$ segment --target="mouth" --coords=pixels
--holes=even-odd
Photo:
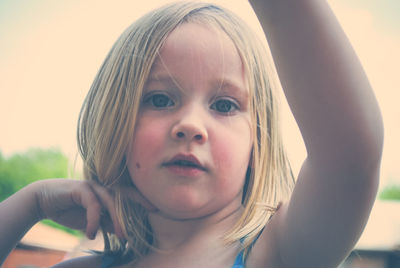
[[[197,159],[197,158],[191,155],[187,155],[179,154],[167,162],[164,163],[163,166],[168,167],[176,167],[190,169],[196,169],[204,171],[208,171],[207,170]]]

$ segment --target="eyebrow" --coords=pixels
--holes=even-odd
[[[167,82],[171,83],[171,82],[175,83],[176,81],[176,79],[175,79],[169,75],[164,75],[166,74],[157,75],[158,74],[154,75],[149,75],[146,82]]]
[[[216,79],[210,83],[210,86],[215,89],[220,90],[220,92],[224,92],[228,93],[233,94],[241,98],[245,98],[247,99],[249,95],[249,90],[238,85],[233,80],[225,78],[221,79]],[[148,78],[146,82],[146,84],[153,83],[162,83],[168,85],[173,85],[179,87],[177,88],[181,88],[181,87],[176,79],[168,74],[158,74],[156,73],[155,75],[151,74]]]
[[[234,81],[225,78],[221,81],[216,81],[214,86],[223,92],[228,92],[238,96],[242,98],[248,98],[249,94],[249,90],[238,85]]]

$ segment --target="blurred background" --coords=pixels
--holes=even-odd
[[[127,0],[105,1],[88,0],[84,1],[18,0],[0,0],[0,200],[4,199],[25,185],[35,180],[54,177],[80,177],[80,164],[76,143],[76,126],[80,107],[97,71],[113,43],[127,26],[144,13],[170,1],[160,0],[136,1]],[[399,77],[400,41],[400,2],[396,0],[328,0],[358,55],[373,87],[382,111],[385,127],[385,141],[378,198],[367,227],[354,252],[343,266],[360,267],[392,267],[399,257],[398,251],[400,243],[400,215],[400,169],[398,152],[400,148],[400,81]],[[34,256],[53,250],[56,257],[36,258],[42,260],[60,261],[68,253],[82,251],[82,243],[89,248],[102,246],[84,243],[81,234],[46,221],[33,233],[17,247],[23,254],[35,252]],[[282,117],[286,146],[296,174],[305,156],[305,151],[299,131],[283,98]],[[244,18],[258,33],[262,32],[250,6],[245,0],[214,0],[213,2],[226,6]],[[50,263],[39,263],[30,260],[20,263],[8,262],[5,267],[47,267]],[[62,243],[48,243],[55,239],[54,229],[60,235]],[[52,233],[48,238],[44,233]],[[17,255],[20,260],[23,255]]]

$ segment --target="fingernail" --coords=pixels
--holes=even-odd
[[[87,236],[89,240],[94,240],[96,235],[96,234],[97,233],[93,232],[87,235]]]

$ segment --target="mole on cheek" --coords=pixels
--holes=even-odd
[[[139,170],[141,167],[139,162],[137,162],[136,165],[136,166]]]

